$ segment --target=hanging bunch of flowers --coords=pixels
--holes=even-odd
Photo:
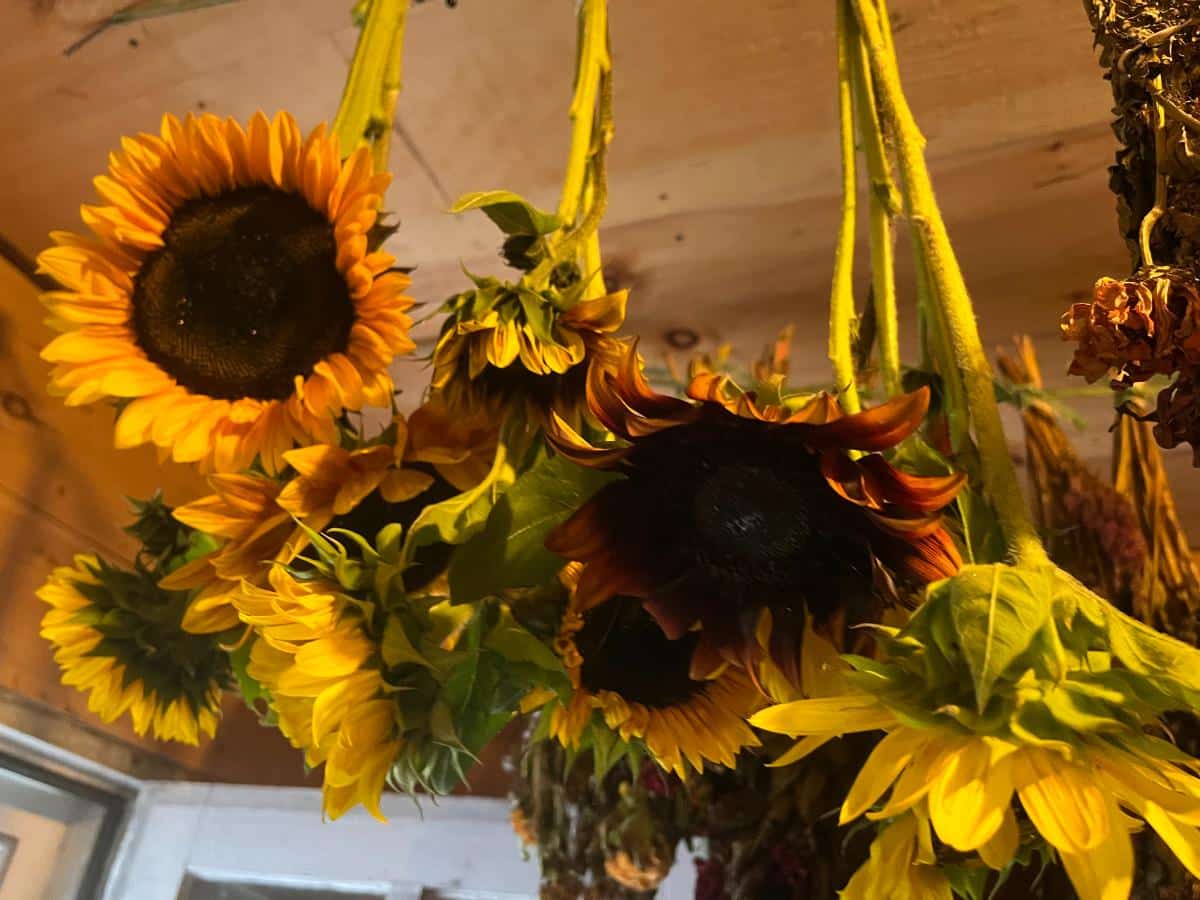
[[[1165,716],[1200,713],[1200,651],[1151,625],[1194,639],[1197,586],[1155,469],[1124,452],[1114,487],[1085,472],[1043,404],[1024,407],[1040,507],[1036,523],[1021,496],[970,301],[923,162],[923,139],[905,99],[884,0],[835,0],[844,202],[829,307],[832,380],[822,391],[788,385],[788,329],[738,385],[724,352],[694,361],[676,394],[656,390],[625,317],[633,297],[605,286],[598,230],[606,210],[614,111],[606,0],[580,0],[570,150],[558,209],[545,212],[507,189],[469,193],[451,211],[482,211],[497,228],[508,277],[472,276],[443,305],[423,396],[401,409],[388,367],[413,349],[409,271],[382,247],[389,136],[399,91],[407,0],[359,0],[359,43],[333,123],[303,133],[292,116],[163,118],[160,133],[127,137],[95,184],[103,202],[81,208],[89,236],[56,232],[39,265],[61,285],[43,296],[59,335],[44,348],[52,388],[68,405],[111,403],[117,447],[154,443],[164,462],[199,466],[212,491],[169,509],[158,498],[138,506],[136,557],[126,566],[85,554],[48,576],[43,631],[64,673],[106,721],[129,715],[137,732],[193,743],[216,731],[224,692],[239,692],[321,775],[324,813],[334,820],[358,805],[383,820],[387,789],[442,795],[461,786],[484,747],[513,720],[525,721],[525,760],[512,825],[545,863],[545,896],[638,896],[660,885],[684,836],[706,838],[697,896],[984,897],[1039,865],[1057,870],[1084,900],[1123,899],[1135,884],[1133,831],[1153,830],[1182,867],[1200,877],[1200,761],[1159,735]],[[1093,380],[1114,369],[1123,389],[1161,374],[1183,373],[1158,399],[1158,440],[1190,439],[1190,373],[1200,365],[1195,279],[1177,267],[1151,266],[1157,206],[1140,234],[1144,266],[1128,281],[1106,280],[1063,321],[1078,350],[1073,370]],[[903,223],[914,243],[922,368],[901,369],[893,239]],[[858,182],[869,179],[870,327],[854,328]],[[1100,560],[1057,538],[1063,520],[1107,520],[1123,516]],[[1036,381],[1031,362],[1011,380]],[[1166,37],[1141,39],[1162,56]],[[723,820],[721,803],[745,807]]]

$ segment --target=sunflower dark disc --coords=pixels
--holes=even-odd
[[[139,345],[150,359],[190,391],[220,398],[284,399],[292,392],[295,375],[307,376],[322,358],[346,348],[355,313],[345,280],[336,267],[337,247],[331,223],[298,195],[260,186],[187,201],[174,212],[161,249],[149,254],[136,278],[132,299],[133,325]]]
[[[662,708],[682,704],[704,687],[704,682],[693,681],[688,675],[691,659],[697,640],[693,633],[674,641],[667,638],[654,620],[642,608],[639,600],[618,595],[585,613],[583,627],[575,636],[575,644],[583,659],[580,675],[583,686],[591,692],[605,690],[617,693],[626,700],[639,703],[651,708]]]

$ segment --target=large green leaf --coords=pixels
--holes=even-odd
[[[507,451],[506,444],[502,441],[498,446],[493,465],[484,480],[474,488],[436,504],[426,507],[413,523],[405,540],[404,557],[410,560],[416,549],[439,541],[450,544],[462,544],[483,528],[498,497],[516,480],[516,471]]]
[[[1027,650],[1050,613],[1054,571],[1051,567],[1024,569],[1001,564],[980,566],[967,566],[955,576],[934,586],[927,601],[948,605],[958,645],[972,675],[978,711],[984,711],[996,682],[1016,659]]]
[[[472,209],[481,209],[505,234],[538,236],[545,235],[558,230],[562,223],[557,216],[538,209],[516,193],[504,190],[466,193],[451,207],[450,212],[457,214]]]
[[[545,539],[552,529],[563,522],[602,486],[619,476],[580,467],[559,456],[545,458],[515,481],[491,509],[485,528],[455,552],[449,568],[450,591],[454,603],[468,603],[509,588],[530,587],[545,583],[561,569],[564,560],[544,548]]]

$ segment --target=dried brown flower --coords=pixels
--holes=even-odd
[[[1171,449],[1184,442],[1189,443],[1193,448],[1193,466],[1200,467],[1200,369],[1192,368],[1180,373],[1172,384],[1162,390],[1158,395],[1154,417],[1156,421],[1153,431],[1156,441],[1164,448]]]
[[[1125,386],[1200,364],[1200,292],[1193,274],[1177,269],[1151,268],[1140,271],[1125,282],[1106,277],[1097,280],[1092,303],[1075,303],[1061,319],[1063,339],[1078,343],[1069,374],[1082,375],[1089,382],[1095,382],[1111,370],[1116,371],[1115,384]]]
[[[619,850],[605,860],[605,870],[609,877],[623,886],[636,891],[651,891],[657,888],[669,872],[673,859],[664,860],[656,854],[641,860],[635,860],[633,856],[624,850]]]

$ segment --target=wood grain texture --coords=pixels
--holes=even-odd
[[[827,381],[824,323],[838,210],[831,3],[806,1],[640,0],[611,4],[618,127],[611,157],[611,203],[602,238],[611,272],[631,293],[630,324],[651,360],[662,358],[665,332],[681,326],[698,332],[704,350],[730,340],[749,359],[788,321],[798,324],[793,373],[799,382]],[[1050,387],[1064,386],[1068,348],[1058,340],[1058,316],[1102,274],[1122,274],[1129,268],[1105,181],[1112,154],[1108,89],[1092,56],[1090,30],[1078,4],[1038,0],[892,0],[897,39],[909,97],[927,136],[933,178],[979,309],[985,340],[995,346],[1019,330],[1034,335]],[[162,114],[205,110],[244,119],[257,109],[290,108],[307,128],[332,115],[355,37],[345,2],[333,0],[254,0],[108,31],[71,58],[60,53],[87,28],[89,0],[56,4],[11,0],[0,6],[0,233],[32,255],[51,228],[77,227],[79,205],[122,134],[155,129]],[[466,284],[460,268],[499,273],[495,233],[483,216],[451,217],[443,211],[462,192],[505,187],[553,207],[565,154],[574,33],[570,0],[463,0],[454,11],[432,2],[413,7],[388,206],[403,224],[389,248],[415,271],[413,294],[430,308]],[[0,272],[0,395],[0,452],[0,683],[82,716],[80,700],[59,689],[48,652],[36,636],[37,605],[30,596],[49,568],[88,545],[128,554],[122,534],[122,494],[144,495],[161,483],[175,500],[199,490],[195,477],[178,467],[157,467],[152,451],[112,451],[106,408],[66,410],[43,394],[47,370],[36,354],[48,336],[32,292]],[[222,737],[208,748],[176,759],[203,777],[287,782],[296,779],[296,762],[248,717],[232,710]],[[1079,403],[1093,424],[1078,436],[1082,452],[1100,471],[1107,470],[1109,415],[1102,400]],[[1184,519],[1200,535],[1200,487],[1183,452],[1168,459]],[[396,376],[414,401],[429,374],[422,360],[398,362]],[[913,347],[911,291],[902,289],[906,348]],[[909,285],[908,248],[901,243],[901,286]],[[865,291],[865,257],[857,276]]]

